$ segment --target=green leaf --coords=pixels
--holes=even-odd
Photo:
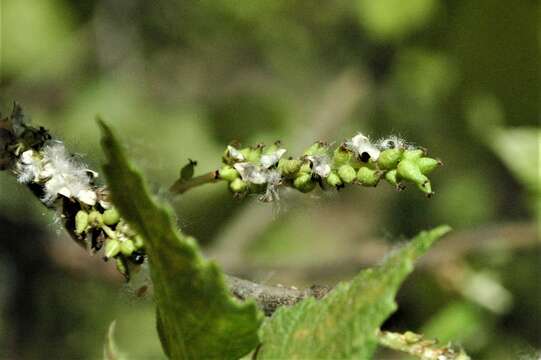
[[[233,300],[225,284],[223,275],[215,264],[203,258],[195,241],[183,235],[176,226],[171,207],[152,198],[140,173],[127,159],[121,146],[109,127],[103,121],[99,121],[103,134],[102,143],[108,162],[104,168],[114,203],[122,215],[137,232],[143,237],[148,255],[151,276],[154,286],[159,321],[158,328],[165,352],[171,359],[231,359],[238,358],[255,348],[259,343],[257,332],[262,320],[262,315],[253,302],[241,304]]]
[[[394,298],[402,282],[413,269],[414,261],[424,253],[439,238],[451,229],[447,226],[441,226],[429,231],[421,233],[409,243],[390,255],[381,266],[363,271],[350,282],[340,284],[322,300],[310,298],[299,303],[292,307],[279,309],[272,318],[266,321],[261,330],[262,346],[257,359],[370,359],[377,345],[377,331],[381,325],[396,308]]]

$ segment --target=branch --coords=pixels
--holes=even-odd
[[[377,336],[379,345],[398,351],[404,352],[423,360],[470,360],[470,357],[461,349],[456,349],[449,345],[444,347],[439,347],[436,340],[424,339],[423,335],[417,334],[409,331],[403,334],[399,333],[384,331],[380,331]]]
[[[280,306],[291,306],[309,297],[313,297],[317,299],[323,298],[330,290],[329,288],[317,285],[312,286],[303,290],[300,290],[294,287],[287,288],[282,286],[269,286],[260,284],[228,275],[226,275],[226,281],[230,290],[235,297],[242,301],[249,299],[254,299],[260,308],[262,309],[266,316],[271,316]]]
[[[413,182],[425,193],[432,194],[428,178],[424,175],[436,167],[438,161],[426,157],[423,150],[415,148],[394,137],[373,143],[365,135],[359,134],[344,142],[332,151],[328,144],[318,141],[308,148],[300,158],[281,159],[285,151],[276,143],[268,148],[261,146],[239,149],[228,146],[223,158],[224,166],[218,171],[194,177],[193,172],[196,162],[192,161],[181,170],[181,178],[172,187],[172,191],[182,193],[192,188],[222,179],[228,181],[231,189],[237,196],[252,193],[263,193],[264,200],[269,201],[278,196],[277,187],[287,185],[303,192],[311,191],[318,184],[322,189],[343,187],[347,184],[355,183],[374,187],[384,175],[394,172],[394,176],[384,178],[391,183],[401,180]],[[107,189],[94,183],[97,174],[68,152],[62,142],[53,139],[46,129],[31,127],[26,123],[20,107],[15,105],[11,116],[0,120],[0,169],[11,171],[21,183],[26,184],[43,204],[60,212],[65,228],[74,241],[95,252],[104,247],[105,259],[115,259],[118,270],[129,280],[130,268],[139,266],[145,259],[144,244],[142,240],[119,215],[109,202]],[[290,288],[266,286],[229,276],[227,281],[232,293],[241,301],[251,297],[261,306],[266,315],[271,315],[279,306],[292,305],[310,296],[320,299],[330,290],[320,286],[313,286],[304,290]]]
[[[182,194],[187,191],[191,189],[202,185],[216,182],[220,180],[219,176],[218,171],[214,171],[199,176],[188,179],[179,178],[170,188],[170,192],[176,194]]]

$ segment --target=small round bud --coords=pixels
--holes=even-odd
[[[379,182],[381,175],[379,171],[371,169],[367,167],[361,167],[357,173],[357,180],[364,186],[373,186],[375,187]]]
[[[415,183],[423,192],[427,192],[423,188],[428,181],[428,179],[421,171],[416,163],[412,160],[403,159],[398,165],[397,170],[398,175],[402,178],[409,181]]]
[[[424,156],[425,155],[425,151],[421,149],[415,149],[411,150],[405,150],[403,154],[403,158],[409,160],[417,160]]]
[[[75,220],[75,233],[79,235],[83,233],[87,228],[89,223],[88,219],[89,215],[86,211],[82,210],[80,210],[76,213]]]
[[[307,174],[311,175],[312,173],[312,164],[310,161],[307,161],[303,162],[298,172],[300,173],[298,174]]]
[[[327,147],[324,143],[317,141],[319,142],[316,142],[307,149],[304,153],[305,156],[309,156],[324,155],[327,151]]]
[[[120,251],[123,255],[128,256],[130,256],[135,250],[136,252],[136,248],[134,244],[131,240],[127,239],[128,240],[121,241],[120,244]]]
[[[246,148],[240,150],[240,152],[244,157],[247,162],[258,163],[259,163],[262,152],[262,149],[260,146],[253,148],[250,147]]]
[[[403,152],[402,148],[391,148],[393,149],[388,149],[381,152],[377,162],[380,168],[386,170],[395,169],[399,162]]]
[[[231,182],[239,177],[239,174],[236,169],[229,165],[225,165],[220,168],[218,172],[221,179]]]
[[[134,239],[133,240],[134,246],[135,244],[136,249],[140,249],[144,247],[144,242],[143,238],[139,235],[135,235]]]
[[[89,213],[88,220],[90,226],[101,226],[103,223],[103,219],[102,214],[97,211],[98,210],[94,210]]]
[[[409,344],[413,344],[418,342],[423,339],[422,335],[417,334],[410,331],[406,331],[404,334],[404,340]]]
[[[432,172],[437,167],[442,165],[441,161],[431,158],[427,157],[423,157],[419,159],[416,162],[421,172],[426,175]]]
[[[311,191],[315,188],[316,184],[312,179],[312,176],[309,174],[302,174],[295,178],[294,183],[294,187],[300,191],[304,193],[310,192]]]
[[[348,165],[341,165],[338,170],[338,174],[343,182],[347,184],[352,183],[356,178],[357,174],[355,170],[352,166]]]
[[[281,172],[283,176],[292,176],[296,174],[300,170],[302,163],[302,161],[297,159],[282,159],[279,161],[278,168],[280,172]]]
[[[344,165],[349,164],[352,159],[353,155],[351,151],[342,146],[340,146],[334,151],[333,158],[333,164],[336,168],[337,167]]]
[[[384,176],[385,180],[392,185],[396,187],[398,187],[397,171],[396,169],[392,169],[394,170],[387,171]]]
[[[244,181],[239,178],[237,178],[230,182],[229,186],[232,191],[236,193],[239,193],[245,191],[247,188],[248,184]]]
[[[120,215],[117,209],[113,207],[113,208],[104,211],[103,216],[103,223],[107,225],[113,225],[117,224],[120,220]]]
[[[342,185],[342,181],[336,172],[333,171],[327,176],[326,181],[330,186],[335,187],[340,187],[338,186]]]
[[[120,243],[118,240],[114,239],[109,239],[106,243],[105,245],[104,252],[105,257],[110,258],[115,257],[120,251]]]

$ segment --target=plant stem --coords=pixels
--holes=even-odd
[[[436,340],[425,339],[422,335],[411,332],[399,333],[384,331],[380,331],[377,335],[379,345],[398,351],[404,352],[414,356],[422,360],[438,360],[442,359],[449,360],[470,360],[470,358],[462,349],[455,349],[451,346],[439,347]]]
[[[236,298],[243,301],[249,299],[254,299],[260,308],[262,309],[266,316],[270,316],[281,306],[290,306],[295,304],[306,298],[311,297],[318,299],[322,298],[331,290],[325,286],[314,285],[305,289],[298,289],[294,287],[272,286],[265,285],[242,279],[230,275],[226,275],[226,281],[230,290]]]
[[[176,181],[170,188],[170,192],[177,194],[182,194],[191,189],[202,185],[216,182],[220,180],[218,177],[218,171],[213,171],[187,180],[181,178]]]

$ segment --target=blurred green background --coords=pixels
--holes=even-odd
[[[20,102],[36,124],[45,125],[98,170],[102,161],[96,113],[113,124],[161,197],[169,198],[166,190],[188,158],[197,159],[200,173],[217,168],[224,146],[235,138],[246,144],[281,140],[295,154],[315,140],[341,141],[359,130],[377,137],[395,133],[427,148],[446,165],[432,176],[436,196],[428,200],[412,188],[400,194],[382,183],[377,189],[352,188],[336,194],[284,194],[281,201],[273,205],[233,200],[223,184],[203,187],[172,201],[183,230],[197,237],[207,253],[229,272],[269,284],[306,286],[314,283],[332,285],[379,261],[390,247],[421,230],[445,222],[456,230],[433,249],[399,294],[399,310],[385,325],[387,329],[420,331],[444,341],[456,340],[476,359],[537,359],[541,348],[541,249],[538,234],[540,199],[539,167],[540,117],[540,7],[538,1],[456,0],[332,0],[328,1],[168,0],[0,0],[1,21],[0,108],[7,115],[14,100]],[[154,327],[153,303],[149,296],[140,300],[108,264],[78,248],[25,188],[4,172],[0,176],[0,359],[99,359],[108,325],[116,318],[118,344],[135,359],[163,359]],[[381,351],[378,359],[401,359],[401,355]]]

